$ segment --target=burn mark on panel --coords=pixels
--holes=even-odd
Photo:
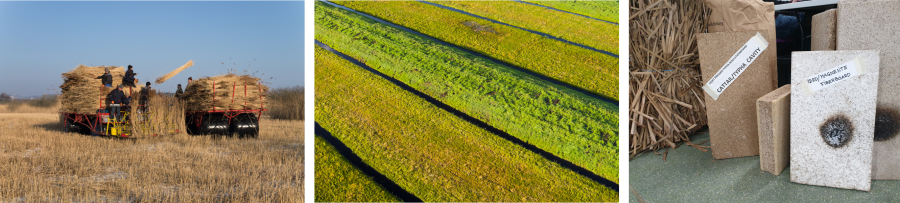
[[[880,107],[876,109],[874,136],[874,141],[884,141],[889,140],[895,137],[900,131],[900,113],[898,113],[897,109],[884,107]]]
[[[852,122],[847,116],[838,114],[840,115],[834,115],[829,118],[820,126],[819,130],[824,142],[830,146],[834,148],[840,148],[844,146],[852,140],[853,136],[854,127]]]

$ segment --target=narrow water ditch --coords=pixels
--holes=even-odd
[[[367,164],[347,146],[325,129],[317,122],[314,124],[314,134],[321,137],[338,151],[340,155],[344,157],[353,165],[362,171],[366,175],[373,178],[374,181],[379,184],[392,194],[398,197],[402,202],[424,202],[420,198],[410,193],[381,173]]]
[[[523,1],[519,0],[514,0],[514,1],[527,4],[541,7],[557,11],[571,14],[587,18],[595,20],[601,21],[612,24],[616,25],[620,25],[617,23],[613,22],[596,18],[588,16],[559,9],[551,7],[533,3]]]
[[[537,147],[522,140],[458,110],[402,82],[384,74],[347,55],[340,52],[321,42],[316,39],[315,44],[320,47],[331,52],[352,63],[387,80],[393,84],[422,98],[434,105],[476,126],[501,137],[522,147],[564,167],[603,185],[617,192],[619,191],[619,186],[614,182],[604,178],[567,160],[561,158],[551,153]]]
[[[381,19],[355,10],[341,5],[335,4],[326,0],[319,0],[332,6],[346,10],[363,16],[388,26],[405,31],[414,35],[436,42],[441,45],[453,48],[483,59],[508,67],[520,72],[536,77],[541,80],[560,86],[564,88],[570,89],[582,94],[584,96],[596,99],[619,107],[619,102],[589,92],[585,90],[557,80],[509,63],[482,54],[435,38],[418,32],[405,27],[394,24]],[[321,44],[317,39],[315,44]]]
[[[573,45],[590,50],[602,53],[607,55],[612,56],[618,59],[618,55],[612,53],[607,51],[602,50],[592,47],[563,39],[549,34],[516,26],[505,23],[492,19],[477,15],[464,11],[454,8],[421,0],[417,0],[418,2],[423,3],[434,6],[444,9],[460,13],[499,24],[514,28],[525,31],[545,37],[551,39]]]

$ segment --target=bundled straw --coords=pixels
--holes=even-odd
[[[160,84],[173,77],[182,71],[189,67],[193,66],[193,64],[192,60],[189,60],[187,63],[180,67],[168,73],[167,74],[156,79],[156,84]]]
[[[106,102],[100,98],[106,98],[113,88],[102,87],[101,79],[94,79],[103,74],[105,68],[109,68],[113,77],[112,86],[115,87],[121,84],[125,71],[125,67],[105,66],[91,67],[80,65],[78,67],[68,72],[61,74],[64,81],[60,88],[62,91],[60,97],[60,101],[62,105],[60,111],[64,112],[79,113],[96,113],[97,109],[106,107]],[[128,87],[122,88],[126,96],[128,96],[139,91],[142,85],[135,87]]]
[[[675,148],[679,142],[688,142],[691,146],[706,151],[703,148],[690,142],[688,137],[707,124],[707,120],[700,75],[696,34],[707,31],[706,20],[710,12],[702,0],[630,0],[630,57],[630,105],[629,126],[630,152],[633,156],[645,150],[655,150],[667,147]]]
[[[149,100],[142,108],[135,104],[131,110],[131,118],[133,133],[132,137],[143,137],[180,134],[185,132],[186,126],[185,127],[184,106],[183,102],[173,96],[160,93],[152,89],[149,93]]]
[[[244,75],[229,74],[220,76],[200,78],[187,85],[186,92],[181,96],[186,102],[186,109],[189,111],[231,110],[252,110],[264,108],[267,94],[269,87],[261,84],[260,79],[249,75]]]

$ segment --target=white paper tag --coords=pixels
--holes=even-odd
[[[840,65],[836,67],[805,78],[805,80],[801,81],[800,86],[803,92],[808,96],[820,90],[830,86],[835,85],[850,78],[857,76],[863,73],[866,69],[864,65],[862,65],[862,58],[858,56],[853,59],[853,60]]]
[[[750,39],[731,57],[729,61],[722,66],[718,71],[703,87],[704,91],[715,100],[740,76],[753,61],[760,56],[763,51],[767,48],[768,42],[758,33]]]

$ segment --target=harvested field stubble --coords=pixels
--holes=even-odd
[[[0,202],[227,202],[303,202],[303,135],[302,122],[298,121],[264,119],[260,122],[261,129],[259,139],[218,139],[207,136],[189,136],[184,134],[127,140],[85,136],[73,133],[62,133],[57,114],[0,114],[0,164]]]
[[[64,81],[60,88],[62,92],[59,98],[62,104],[60,111],[64,112],[81,113],[96,113],[97,109],[102,107],[105,108],[106,104],[100,98],[106,98],[109,93],[122,82],[125,72],[125,67],[106,66],[88,67],[80,64],[78,67],[68,72],[61,74]],[[109,68],[112,78],[112,88],[103,87],[101,79],[94,79],[97,77],[103,75],[105,68]],[[143,85],[139,85],[133,88],[126,87],[122,89],[127,97],[133,93],[136,93]]]
[[[260,79],[249,75],[239,75],[230,73],[225,75],[212,77],[206,77],[195,80],[187,86],[187,90],[182,97],[186,100],[186,109],[189,111],[203,111],[218,110],[230,110],[259,109],[265,106],[266,98],[269,87],[261,83]]]

